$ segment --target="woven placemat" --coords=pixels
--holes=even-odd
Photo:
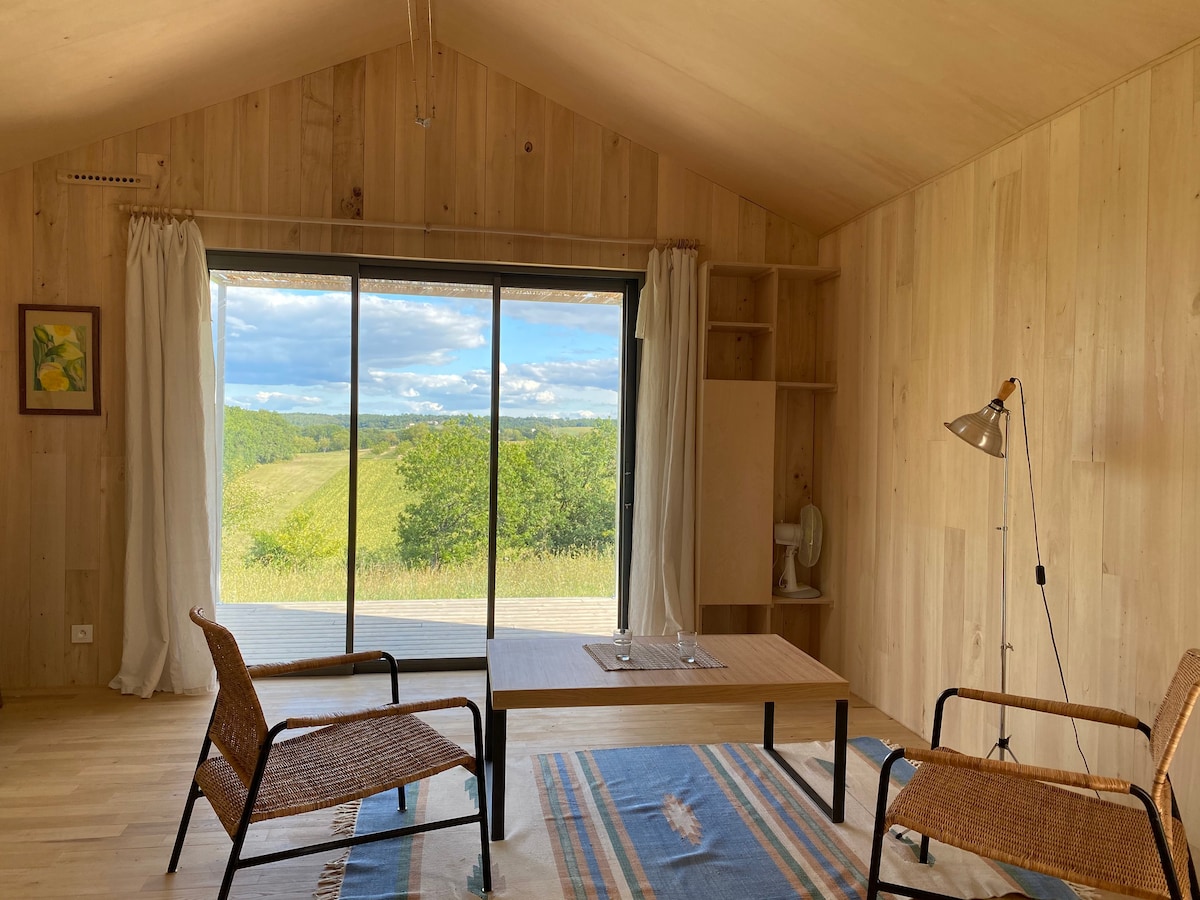
[[[605,671],[716,668],[722,668],[726,665],[698,645],[695,652],[696,661],[691,663],[680,660],[677,646],[673,643],[638,643],[635,639],[631,649],[631,659],[627,661],[617,660],[615,653],[615,646],[611,643],[601,643],[585,644],[584,648]]]

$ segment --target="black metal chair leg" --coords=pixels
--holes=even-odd
[[[227,900],[232,884],[233,879],[238,867],[237,865],[240,847],[239,842],[231,852],[224,874],[218,895],[217,900]]]
[[[1147,813],[1163,873],[1171,900],[1182,900],[1183,896],[1178,880],[1168,840],[1156,806],[1150,795],[1136,784],[1129,789],[1131,794],[1142,801]]]
[[[484,891],[490,893],[492,889],[492,877],[490,855],[490,839],[488,831],[486,791],[486,785],[482,762],[478,765],[477,784],[480,800],[479,804],[480,824],[481,854],[482,878]]]
[[[184,841],[196,800],[202,795],[202,791],[193,777],[183,812],[167,870],[168,873],[176,873]]]
[[[1188,856],[1188,870],[1190,890],[1190,897],[1196,900],[1200,897],[1200,884],[1198,884],[1196,870],[1189,843]],[[1179,809],[1171,780],[1168,775],[1167,784],[1170,791],[1171,807],[1171,814],[1174,819],[1182,820],[1182,816]]]
[[[248,803],[233,839],[233,844],[230,853],[217,900],[227,900],[234,876],[239,866],[242,850],[250,822],[251,805]],[[256,794],[258,785],[254,785]]]
[[[881,768],[875,823],[872,844],[871,859],[869,869],[866,900],[878,900],[883,837],[886,831],[886,812],[891,769],[895,761],[904,755],[903,747],[893,751],[885,760]]]
[[[196,800],[204,793],[199,787],[194,774],[170,860],[167,872],[172,873],[176,872],[184,841]],[[205,733],[195,770],[198,770],[207,758],[212,743],[209,735],[216,713],[216,703],[213,708]]]
[[[481,844],[482,885],[485,892],[490,893],[492,889],[492,879],[490,855],[490,838],[488,828],[487,789],[485,771],[483,730],[479,711],[475,703],[467,703],[473,715],[474,724],[476,773]]]
[[[928,864],[929,858],[929,849],[930,837],[922,835],[920,847],[919,861],[923,864]]]
[[[402,812],[407,809],[406,798],[406,785],[402,785],[397,788],[397,796],[398,804],[397,809]]]

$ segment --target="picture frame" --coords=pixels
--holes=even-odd
[[[18,306],[19,374],[20,414],[69,415],[101,415],[100,357],[100,308],[91,306],[44,305],[22,304]]]

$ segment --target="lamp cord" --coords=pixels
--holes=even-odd
[[[1070,699],[1062,664],[1055,636],[1053,622],[1045,587],[1045,571],[1042,562],[1038,532],[1036,502],[1032,472],[1031,454],[1027,420],[1026,401],[1023,384],[1019,378],[1011,379],[1017,384],[1020,394],[1022,421],[1030,489],[1034,543],[1037,562],[1036,579],[1041,591],[1048,627],[1065,701],[1069,703]],[[1090,776],[1091,770],[1081,745],[1076,719],[1073,716],[1070,720],[1073,728],[1076,746],[1086,771]],[[1100,793],[1094,791],[1098,799]]]

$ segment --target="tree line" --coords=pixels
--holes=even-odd
[[[225,479],[231,479],[255,466],[294,458],[299,453],[348,451],[351,445],[350,416],[313,413],[280,413],[263,410],[253,410],[227,405],[224,409],[224,437],[223,468]],[[454,425],[476,428],[484,420],[471,416],[439,416],[423,414],[361,414],[358,423],[358,449],[380,452],[417,440],[431,429]],[[501,442],[531,439],[550,428],[592,428],[598,420],[582,419],[548,420],[544,418],[501,416],[498,421]]]
[[[554,420],[501,417],[498,462],[497,542],[500,555],[602,553],[613,550],[616,531],[617,426],[612,420]],[[487,419],[469,416],[415,417],[402,423],[397,416],[361,417],[358,443],[362,449],[403,446],[393,465],[412,499],[396,515],[395,542],[390,550],[359,559],[360,566],[399,563],[414,567],[455,565],[487,555],[489,495],[488,487],[490,436]],[[249,493],[241,503],[238,476],[257,465],[290,459],[297,453],[350,448],[350,429],[334,417],[317,414],[282,414],[225,407],[225,522],[246,524],[254,503]],[[344,534],[327,534],[301,506],[276,531],[256,533],[249,557],[262,564],[302,567],[312,560],[345,553]]]

